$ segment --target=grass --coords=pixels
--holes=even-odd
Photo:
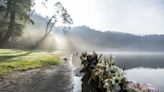
[[[19,50],[9,49],[0,49],[0,76],[8,74],[15,71],[25,71],[30,69],[34,69],[38,68],[45,67],[52,65],[55,65],[60,63],[60,60],[57,55],[51,53],[45,52],[34,52],[34,51],[32,52]]]

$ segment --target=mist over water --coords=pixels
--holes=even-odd
[[[113,55],[115,57],[115,61],[116,65],[117,65],[122,68],[126,67],[128,69],[140,67],[153,68],[164,68],[164,53],[162,52],[119,52],[121,53],[117,52],[107,52],[109,53],[105,52],[106,53],[102,52],[100,52],[104,54],[104,56],[105,56]]]

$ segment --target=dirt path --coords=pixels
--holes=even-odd
[[[5,77],[0,79],[0,92],[72,92],[73,86],[71,76],[71,70],[66,63],[62,65],[52,66],[53,67],[38,69],[31,70],[24,72],[18,72]]]

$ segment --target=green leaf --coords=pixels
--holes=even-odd
[[[21,16],[28,20],[34,25],[35,24],[33,20],[31,19],[29,14],[27,14],[27,12],[19,7],[17,6],[14,8],[17,13]]]

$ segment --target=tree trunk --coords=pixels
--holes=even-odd
[[[50,24],[50,23],[52,19],[49,19],[51,20],[47,23],[46,30],[46,31],[44,35],[32,48],[33,50],[40,46],[40,45],[49,35],[50,34],[55,23],[51,25]],[[50,25],[50,29],[49,27]]]
[[[43,41],[44,43],[44,41],[48,36],[48,34],[44,35],[32,48],[34,50],[38,48]]]
[[[15,13],[16,15],[15,11],[12,11],[10,15],[10,20],[7,31],[4,36],[1,40],[1,42],[2,48],[4,46],[7,41],[8,41],[11,36],[14,29],[15,21]]]

